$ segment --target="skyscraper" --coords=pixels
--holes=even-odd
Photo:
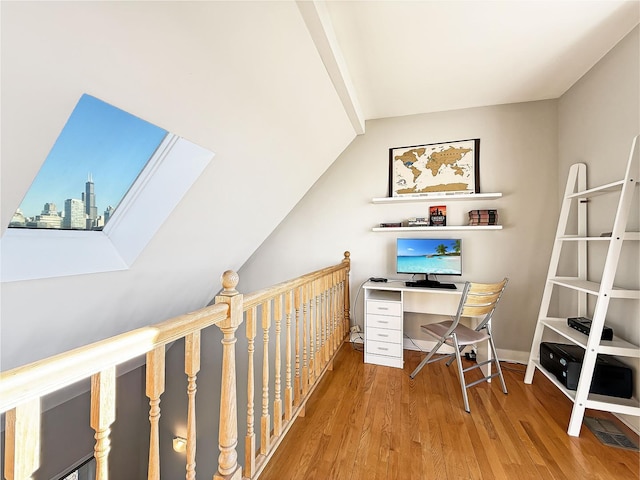
[[[104,224],[106,224],[108,222],[112,215],[114,211],[114,209],[110,204],[104,212]]]
[[[77,229],[84,230],[86,227],[86,216],[84,202],[78,199],[67,199],[65,202],[65,215],[63,221],[63,228],[68,229]]]
[[[85,185],[85,192],[82,196],[85,205],[86,221],[86,229],[89,230],[93,228],[95,224],[97,217],[97,208],[95,198],[94,189],[94,185],[91,174],[88,175],[88,180]]]
[[[34,220],[35,221],[28,222],[27,227],[32,228],[42,228],[57,229],[61,228],[63,219],[58,213],[56,209],[56,205],[53,203],[45,203],[41,215],[37,215]]]

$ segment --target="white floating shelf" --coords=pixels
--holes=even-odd
[[[464,201],[487,200],[496,199],[502,197],[502,193],[476,193],[474,194],[453,194],[431,195],[402,196],[398,197],[381,197],[372,199],[372,203],[377,204],[411,203],[423,203],[425,202],[440,203],[447,201]]]
[[[418,232],[449,231],[472,230],[501,230],[503,225],[480,225],[476,226],[462,225],[460,226],[436,226],[414,227],[373,227],[371,231],[378,232]]]

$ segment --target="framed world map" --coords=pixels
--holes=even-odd
[[[413,146],[389,148],[389,197],[410,196],[435,196],[456,193],[468,194],[479,193],[479,153],[480,139],[464,140]]]

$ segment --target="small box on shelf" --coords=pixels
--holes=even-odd
[[[446,206],[442,205],[437,206],[429,206],[429,212],[430,214],[429,219],[430,225],[435,226],[446,226]]]

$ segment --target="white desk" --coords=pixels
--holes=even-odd
[[[406,287],[403,281],[375,282],[368,281],[363,285],[364,297],[365,363],[369,363],[399,368],[403,368],[404,312],[411,312],[452,316],[456,314],[463,288],[465,283],[457,283],[457,289],[442,289],[411,287]],[[488,358],[488,348],[478,353],[481,358]],[[445,350],[446,346],[442,346],[442,352],[446,353],[453,350]]]

